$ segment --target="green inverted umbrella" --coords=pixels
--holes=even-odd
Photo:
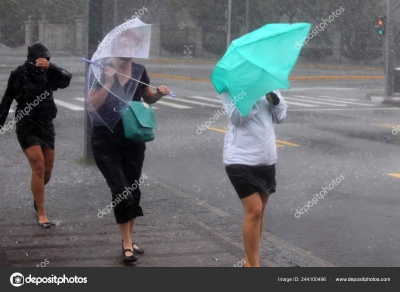
[[[212,82],[218,93],[229,92],[232,98],[236,97],[240,94],[245,97],[237,102],[236,106],[244,117],[248,114],[256,102],[263,96],[271,91],[283,88],[290,88],[289,79],[289,75],[293,68],[298,58],[301,48],[298,44],[304,41],[312,26],[307,23],[297,23],[293,24],[268,24],[233,41],[229,48],[225,54],[215,67],[211,77]]]

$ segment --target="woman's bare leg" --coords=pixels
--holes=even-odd
[[[54,163],[55,155],[55,151],[51,149],[42,149],[42,151],[44,158],[45,166],[44,181],[44,185],[47,185],[49,182],[51,178]]]
[[[134,218],[130,221],[129,221],[131,225],[130,226],[131,234],[133,234],[133,226],[135,223],[135,219],[137,218]],[[134,243],[133,248],[138,249],[139,247],[135,244]]]
[[[266,206],[268,202],[269,196],[268,194],[264,193],[261,192],[260,195],[262,202],[262,211],[261,216],[262,216],[261,220],[260,233],[260,238],[261,238],[263,230],[264,222],[264,215]]]
[[[121,234],[123,240],[123,244],[124,250],[127,249],[132,250],[132,245],[131,234],[132,234],[131,230],[131,226],[132,220],[122,224],[117,224]],[[126,252],[125,255],[127,256],[131,256],[134,254],[130,252]]]
[[[262,215],[260,227],[260,241],[261,239],[264,223],[264,214],[267,203],[268,203],[269,195],[268,195],[265,193],[259,193],[262,201]],[[244,267],[250,267],[248,257],[245,251],[245,256],[244,261],[245,259]]]
[[[243,237],[245,252],[246,267],[259,267],[259,255],[260,233],[261,224],[262,216],[262,205],[263,207],[261,196],[258,192],[252,195],[241,200],[245,213],[245,217],[243,225]]]
[[[48,218],[47,218],[44,205],[45,185],[44,181],[45,171],[45,161],[41,146],[35,145],[25,150],[25,154],[30,164],[32,170],[31,185],[31,190],[38,209],[38,223],[44,223],[49,222]]]

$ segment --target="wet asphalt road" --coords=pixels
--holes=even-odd
[[[400,108],[391,108],[380,103],[365,100],[366,92],[383,90],[383,82],[378,80],[320,81],[292,82],[292,90],[281,92],[290,104],[286,122],[276,126],[278,151],[277,178],[278,187],[268,204],[265,228],[273,234],[301,248],[312,251],[316,255],[339,266],[400,266],[400,235],[398,228],[400,205],[399,191],[400,175],[399,156],[400,134],[392,135],[393,125],[400,125]],[[147,144],[144,172],[150,176],[209,204],[217,207],[239,218],[243,216],[240,202],[226,175],[222,162],[222,152],[224,133],[227,122],[226,118],[219,119],[211,126],[214,128],[197,135],[196,129],[210,119],[220,107],[212,83],[152,77],[152,85],[167,84],[181,101],[164,99],[165,104],[155,104],[158,126],[155,141]],[[66,137],[81,147],[84,143],[84,111],[58,106],[59,112],[56,122],[57,134]],[[84,75],[77,73],[71,87],[55,94],[56,99],[83,108]],[[296,218],[295,213],[324,189],[331,188],[323,198],[309,208],[308,212]],[[4,91],[6,71],[2,69],[0,93]],[[331,182],[341,176],[345,178],[332,188]],[[208,78],[203,72],[193,76],[197,78]],[[331,75],[338,75],[337,68]],[[161,63],[160,67],[170,67]]]

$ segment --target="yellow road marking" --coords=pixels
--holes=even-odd
[[[186,63],[203,64],[217,64],[218,61],[197,60],[185,60],[167,59],[150,59],[149,62],[164,63]]]
[[[356,79],[367,80],[372,79],[377,80],[375,79],[382,80],[384,79],[384,76],[374,76],[370,75],[372,76],[301,76],[289,77],[289,80],[304,81],[326,80],[352,80]]]
[[[303,68],[322,69],[336,69],[359,70],[378,71],[384,71],[384,68],[365,67],[347,66],[338,66],[320,65],[298,65],[295,67]]]
[[[394,127],[397,128],[399,127],[400,129],[400,125],[390,124],[383,123],[381,124],[372,124],[375,126],[387,128],[393,129]]]
[[[378,80],[383,80],[385,76],[374,76],[370,75],[372,76],[301,76],[289,77],[289,80],[296,81],[306,81],[327,80],[371,80],[369,79]],[[149,77],[153,77],[171,79],[175,79],[179,80],[199,82],[211,82],[211,78],[195,78],[184,76],[173,75],[154,73],[148,73]]]
[[[384,71],[384,69],[382,68],[351,66],[345,66],[323,65],[313,65],[299,64],[295,66],[301,68],[322,69],[336,69],[355,70],[359,70],[378,71]],[[182,63],[203,64],[217,64],[218,61],[204,60],[190,60],[168,59],[150,59],[149,62],[162,63]]]
[[[277,142],[284,145],[294,147],[300,147],[300,145],[288,142],[281,140],[276,139]]]
[[[210,127],[209,129],[215,131],[220,132],[225,134],[227,131],[222,129]]]
[[[149,76],[152,77],[164,78],[169,79],[173,79],[189,81],[204,82],[211,82],[210,78],[194,78],[183,76],[173,75],[154,73],[148,73]]]
[[[284,146],[298,147],[302,146],[297,144],[285,141],[276,139],[276,147],[281,148],[285,147]],[[224,133],[224,135],[227,131],[227,127],[217,128],[214,127],[210,127],[209,130],[212,130],[217,132]]]
[[[388,173],[387,175],[398,178],[400,178],[400,174],[396,173]]]

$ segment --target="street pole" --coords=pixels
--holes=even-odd
[[[232,5],[232,0],[229,0],[228,3],[228,21],[227,38],[227,48],[229,48],[231,41],[231,21]]]
[[[97,49],[99,44],[103,37],[103,0],[88,0],[88,23],[87,46],[87,51],[86,58],[90,60]],[[86,102],[85,104],[85,112],[84,147],[84,157],[85,161],[89,161],[93,160],[93,155],[91,145],[91,138],[92,130],[90,118],[89,119]],[[86,84],[88,84],[88,72],[89,66],[86,62]]]
[[[386,77],[385,82],[385,100],[392,99],[394,91],[394,68],[395,58],[394,45],[395,47],[394,40],[394,18],[395,6],[393,0],[387,0],[386,26],[385,31],[386,35],[385,42],[385,73]]]
[[[114,0],[114,27],[117,27],[119,23],[118,22],[118,0]]]
[[[249,11],[250,7],[249,0],[246,0],[246,30],[248,34],[250,29],[249,26]]]

